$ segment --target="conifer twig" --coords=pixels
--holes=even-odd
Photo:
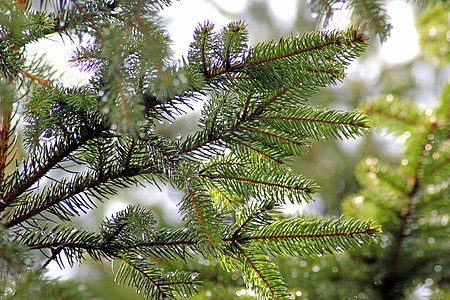
[[[191,188],[188,188],[188,192],[191,200],[192,200],[197,216],[198,216],[202,226],[203,231],[205,234],[208,240],[208,241],[212,248],[215,248],[215,245],[211,238],[206,226],[205,220],[204,220],[202,212],[201,212],[195,196]]]
[[[36,81],[40,84],[46,87],[50,87],[50,82],[36,75],[29,72],[23,68],[22,69],[21,67],[20,72],[31,79]]]

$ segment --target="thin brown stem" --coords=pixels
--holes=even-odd
[[[211,246],[211,247],[215,248],[215,245],[210,236],[208,231],[206,227],[205,221],[204,221],[202,212],[201,212],[199,207],[194,193],[191,188],[188,189],[189,195],[194,205],[195,209],[203,228],[203,232],[204,232]]]
[[[314,118],[297,117],[293,116],[277,116],[268,115],[264,116],[261,116],[260,119],[270,120],[271,119],[296,120],[295,121],[315,122],[319,123],[336,124],[345,125],[358,126],[362,126],[367,128],[370,126],[365,123],[355,122],[336,121],[330,120],[326,120]]]
[[[268,282],[267,280],[255,264],[250,258],[244,250],[239,247],[236,247],[237,249],[240,253],[245,259],[257,274],[264,283],[266,287],[267,287],[274,298],[274,299],[278,299],[276,296],[276,294],[272,287]]]
[[[284,239],[307,238],[315,238],[326,237],[347,236],[351,236],[365,234],[373,234],[377,232],[377,229],[371,228],[367,228],[367,229],[359,231],[341,232],[322,233],[310,234],[292,234],[270,235],[258,235],[250,236],[246,237],[246,240],[256,240],[277,239]]]
[[[244,181],[256,184],[261,184],[270,186],[274,186],[287,189],[296,190],[307,192],[312,192],[312,189],[308,187],[303,187],[286,185],[278,183],[270,182],[262,180],[258,180],[250,178],[242,177],[225,176],[219,175],[199,175],[199,177],[206,177],[211,179],[226,180]]]
[[[28,71],[21,67],[20,72],[29,78],[36,81],[40,84],[46,87],[50,87],[50,85],[49,81],[46,80]]]

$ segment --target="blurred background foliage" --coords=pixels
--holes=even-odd
[[[312,104],[354,111],[362,101],[382,95],[393,95],[409,99],[420,107],[434,107],[442,87],[449,77],[450,71],[449,11],[445,4],[427,5],[421,2],[392,1],[411,9],[416,26],[410,30],[417,33],[420,53],[400,61],[389,61],[383,57],[383,45],[376,36],[370,39],[371,44],[364,56],[352,65],[345,80],[336,87],[328,88],[313,97]],[[363,139],[344,141],[327,141],[315,142],[307,156],[293,160],[291,166],[294,171],[317,181],[323,191],[316,202],[302,207],[286,207],[286,214],[340,216],[343,199],[348,195],[357,193],[360,188],[354,176],[355,167],[362,158],[371,155],[389,163],[397,161],[403,149],[397,137],[384,130],[373,130],[369,136]],[[220,15],[229,20],[244,20],[248,24],[251,42],[266,41],[293,33],[325,29],[319,15],[308,8],[308,1],[300,0],[271,1],[265,0],[231,1],[204,0],[198,1],[198,10],[204,6],[214,10],[211,15]],[[139,187],[123,191],[108,202],[79,219],[79,225],[86,229],[96,229],[99,223],[130,203],[138,203],[151,209],[158,217],[160,224],[176,225],[179,221],[177,203],[181,195],[169,187],[162,190],[150,186],[146,188]],[[82,267],[60,271],[56,265],[51,266],[50,277],[64,274],[63,279],[70,278],[80,281],[91,294],[101,299],[141,299],[133,290],[113,284],[111,266],[107,261],[102,265],[87,260]],[[213,289],[215,295],[222,294],[221,299],[234,299],[239,294],[241,299],[252,298],[237,275],[220,273],[215,261],[190,262],[193,270],[198,271],[211,282],[205,286],[204,293],[195,298],[207,300]],[[285,260],[279,261],[289,285],[299,289],[293,294],[299,298],[307,296],[302,290],[304,284],[315,279],[320,280],[318,271],[325,266],[315,263],[314,258],[305,258],[294,262]],[[160,125],[158,130],[171,137],[194,131],[198,112],[193,112],[170,126]],[[329,27],[343,27],[350,25],[345,12],[328,22]],[[171,17],[168,11],[167,23],[183,23],[182,17]],[[289,13],[289,17],[283,17],[283,5],[294,11]],[[244,287],[231,292],[227,287],[236,285]],[[238,10],[231,7],[236,2],[240,2]],[[366,294],[355,294],[357,298],[364,299]],[[173,4],[182,7],[184,0]],[[391,19],[394,29],[397,20]],[[386,43],[399,36],[391,36]],[[314,289],[314,283],[307,289]],[[325,265],[330,262],[322,260]]]

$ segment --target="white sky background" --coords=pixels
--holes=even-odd
[[[367,76],[369,80],[375,80],[380,71],[379,64],[394,64],[403,63],[415,57],[419,51],[417,34],[414,28],[413,12],[409,4],[404,1],[394,1],[386,6],[393,27],[391,36],[383,46],[374,45],[379,48],[378,54],[371,63],[362,66],[356,62],[348,71],[350,76]],[[166,21],[167,27],[172,40],[176,59],[186,56],[189,44],[192,40],[194,29],[198,24],[208,20],[212,21],[218,29],[232,21],[221,15],[214,6],[204,0],[183,0],[174,2],[171,7],[165,9],[161,14]],[[27,48],[28,53],[42,53],[44,48],[50,61],[59,69],[65,70],[65,74],[59,75],[66,86],[88,82],[89,75],[81,72],[76,68],[71,68],[68,62],[73,54],[74,47],[67,39],[63,44],[58,35],[50,39],[34,44]],[[280,17],[280,25],[290,27],[294,19],[296,0],[270,0],[270,6],[273,10],[273,15]],[[174,199],[179,197],[175,191],[166,191],[160,192],[155,188],[137,191],[134,196],[137,203],[148,204],[149,199],[155,198],[155,194],[160,194],[157,198]],[[238,12],[246,8],[247,0],[231,0],[223,1],[215,0],[226,10],[232,12]],[[68,268],[61,271],[55,262],[49,265],[49,275],[53,277],[70,278],[76,270]],[[125,208],[126,204],[121,201],[119,196],[110,200],[105,209],[105,215],[110,216],[114,213]],[[344,13],[338,14],[332,25],[338,28],[347,26],[348,14]],[[178,209],[174,200],[170,201],[165,200],[165,208],[167,214],[177,214]],[[87,217],[86,220],[91,220],[93,226],[98,226],[97,221],[94,217]],[[295,211],[303,210],[297,206],[287,208]],[[355,145],[350,143],[342,146],[354,149]]]

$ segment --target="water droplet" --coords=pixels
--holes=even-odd
[[[358,196],[354,198],[354,202],[358,204],[363,202],[364,201],[364,197],[362,196]]]
[[[445,227],[446,226],[447,226],[449,218],[449,215],[444,215],[441,220],[441,226]]]

